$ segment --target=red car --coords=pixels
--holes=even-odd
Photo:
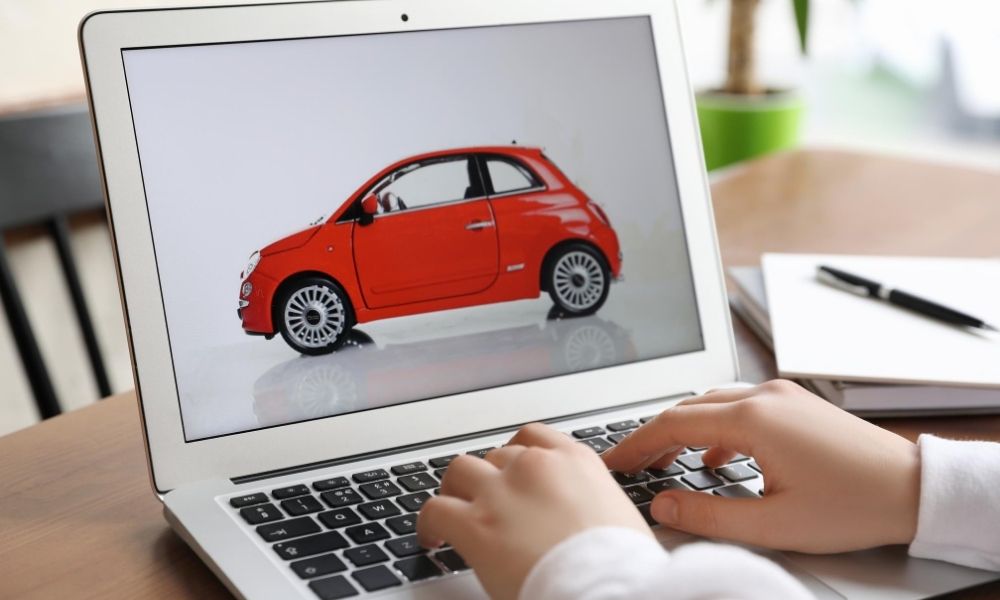
[[[414,156],[387,167],[360,187],[330,218],[254,252],[242,276],[238,314],[247,333],[271,338],[279,332],[291,347],[302,354],[317,355],[334,351],[354,324],[428,312],[537,297],[546,290],[560,311],[571,316],[595,313],[605,301],[612,281],[620,276],[622,258],[617,237],[604,211],[573,184],[539,149],[515,146],[455,149]]]

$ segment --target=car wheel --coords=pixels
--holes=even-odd
[[[299,280],[289,287],[279,298],[275,317],[282,337],[294,350],[306,355],[321,355],[333,352],[343,343],[353,323],[349,299],[340,287],[325,278],[311,277]]]
[[[568,316],[577,316],[593,314],[602,306],[607,297],[610,286],[610,271],[606,260],[600,252],[588,245],[577,243],[561,247],[549,260],[545,274],[545,283],[551,297],[556,306]]]

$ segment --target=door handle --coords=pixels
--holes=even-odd
[[[494,222],[490,221],[474,221],[466,225],[465,229],[472,231],[480,230],[490,228],[494,226]]]

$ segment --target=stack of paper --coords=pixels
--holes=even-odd
[[[734,310],[775,352],[780,376],[797,380],[834,403],[850,411],[867,415],[967,414],[1000,411],[1000,334],[948,325],[879,300],[852,295],[819,282],[815,276],[817,265],[828,265],[916,294],[991,322],[1000,322],[1000,261],[985,259],[959,259],[765,254],[763,270],[751,267],[730,269],[729,274],[736,286],[730,302]]]

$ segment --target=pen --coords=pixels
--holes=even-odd
[[[877,298],[924,315],[952,324],[994,331],[1000,331],[994,326],[972,316],[902,291],[886,287],[879,283],[829,266],[818,266],[816,276],[819,281],[841,290],[868,297]]]

